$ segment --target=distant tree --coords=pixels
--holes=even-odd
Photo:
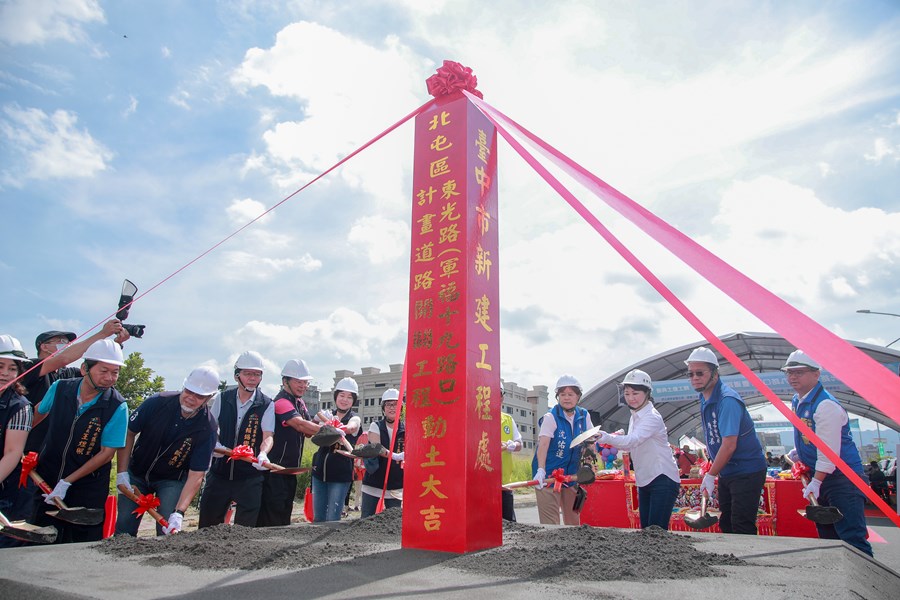
[[[133,352],[126,358],[124,366],[120,369],[118,381],[115,387],[127,401],[130,410],[134,410],[149,396],[164,390],[164,379],[160,376],[153,376],[153,370],[144,366],[145,362],[140,352]]]

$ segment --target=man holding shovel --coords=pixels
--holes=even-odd
[[[111,339],[96,341],[85,351],[81,368],[82,378],[59,380],[53,383],[44,398],[36,407],[35,424],[46,418],[49,422],[46,438],[35,469],[53,489],[43,500],[38,496],[32,522],[37,525],[55,525],[59,531],[56,543],[99,541],[103,533],[102,518],[98,524],[77,524],[57,519],[47,513],[59,507],[56,500],[67,501],[69,505],[103,511],[108,493],[112,459],[117,449],[125,446],[128,412],[127,401],[114,389],[124,358],[121,347]]]
[[[300,467],[305,438],[314,434],[320,429],[320,425],[312,421],[303,397],[307,390],[312,377],[306,364],[302,359],[291,359],[286,362],[282,370],[282,387],[274,398],[275,428],[273,436],[273,447],[269,454],[271,460],[289,471]],[[258,527],[290,525],[294,499],[296,495],[297,483],[297,475],[292,472],[285,474],[275,471],[264,473],[261,506],[257,522]]]
[[[211,367],[197,367],[186,377],[181,392],[163,392],[147,398],[130,416],[125,447],[117,452],[118,515],[115,532],[136,536],[143,515],[133,513],[139,507],[132,497],[155,493],[159,501],[158,512],[162,515],[169,515],[167,528],[157,523],[157,536],[181,530],[184,513],[198,492],[211,459],[216,439],[216,423],[206,405],[218,392],[219,374]]]
[[[739,394],[721,381],[718,370],[718,359],[710,349],[701,347],[692,351],[685,363],[691,384],[699,394],[703,429],[712,463],[701,484],[701,492],[712,498],[718,476],[718,497],[721,514],[719,525],[723,533],[757,535],[756,523],[760,497],[766,478],[766,461],[751,418]]]
[[[793,411],[855,472],[866,482],[859,452],[850,434],[849,419],[846,411],[834,397],[819,382],[821,366],[799,349],[791,353],[782,369],[795,393],[791,401]],[[821,506],[831,506],[839,510],[843,518],[832,524],[815,523],[821,539],[839,539],[872,556],[872,548],[866,538],[867,532],[864,512],[865,496],[855,486],[824,454],[820,453],[812,442],[795,429],[794,436],[796,457],[815,472],[802,491],[804,498],[815,497]]]
[[[239,385],[227,389],[214,398],[211,410],[219,425],[219,442],[216,447],[249,446],[257,459],[252,464],[222,456],[214,458],[207,476],[200,503],[199,529],[224,523],[226,514],[232,501],[236,502],[235,524],[250,527],[256,527],[260,509],[263,480],[262,472],[267,471],[268,453],[272,447],[275,422],[274,402],[258,389],[264,370],[262,356],[253,351],[246,351],[237,358],[234,367],[234,377]]]

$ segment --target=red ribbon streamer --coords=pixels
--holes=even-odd
[[[807,465],[800,461],[795,461],[791,468],[791,474],[794,479],[800,479],[803,477],[810,478],[810,474],[811,470]]]
[[[555,492],[560,492],[566,477],[565,469],[560,468],[556,468],[550,475],[550,477],[555,479],[554,483],[553,488]]]
[[[23,456],[21,463],[22,463],[22,467],[19,480],[19,487],[25,487],[31,471],[37,466],[38,460],[38,456],[37,452],[30,452]]]
[[[255,460],[255,456],[253,450],[250,446],[244,445],[234,447],[232,452],[228,459],[229,461],[235,459],[239,459],[243,458],[248,457]]]
[[[454,61],[444,60],[442,66],[430,77],[426,81],[428,93],[436,98],[451,95],[460,91],[466,91],[483,99],[483,94],[476,89],[477,83],[477,78],[473,73],[472,69]]]
[[[808,353],[841,380],[895,420],[900,420],[900,379],[862,352],[759,285],[643,207],[639,205],[479,98],[465,92],[467,96],[497,128],[499,133],[540,176],[583,218],[717,350],[844,474],[899,527],[900,517],[829,447],[772,392],[752,370],[724,343],[654,274],[614,235],[502,125],[500,121],[538,147],[541,153],[713,284],[798,347],[812,349]]]
[[[139,516],[152,509],[157,509],[160,505],[160,500],[153,494],[144,494],[137,497],[136,500],[137,508],[131,512]]]

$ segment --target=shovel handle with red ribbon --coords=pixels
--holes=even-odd
[[[163,529],[168,528],[170,523],[156,510],[160,505],[160,501],[158,497],[153,494],[141,494],[139,490],[135,487],[130,488],[124,484],[119,484],[116,488],[138,506],[132,512],[139,516],[145,513],[149,514]]]
[[[560,468],[553,471],[550,476],[544,479],[545,484],[552,484],[554,492],[560,492],[564,483],[568,483],[573,481],[577,481],[577,475],[566,475],[564,469]],[[536,479],[532,480],[508,483],[501,487],[506,490],[510,490],[518,488],[537,486],[540,482]]]
[[[257,458],[253,450],[250,446],[245,445],[241,445],[233,448],[221,447],[216,448],[215,452],[224,456],[228,456],[228,460],[240,460],[251,463],[257,463]],[[272,471],[281,471],[285,468],[277,464],[266,461],[261,465]]]

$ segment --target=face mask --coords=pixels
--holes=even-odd
[[[56,344],[55,347],[55,352],[58,352],[63,350],[69,345],[67,344],[64,343],[60,344]]]

